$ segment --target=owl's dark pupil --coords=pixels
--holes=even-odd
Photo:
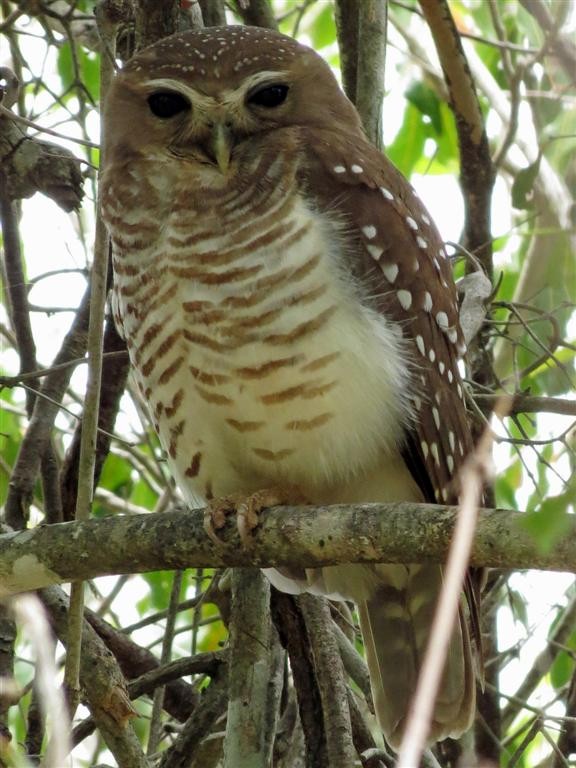
[[[248,100],[250,104],[270,108],[278,106],[284,102],[287,96],[289,89],[287,85],[281,84],[275,84],[263,88],[251,94]]]
[[[168,91],[159,91],[151,94],[148,98],[148,104],[151,111],[155,116],[164,119],[170,118],[182,112],[190,109],[190,102],[183,96],[177,93]]]

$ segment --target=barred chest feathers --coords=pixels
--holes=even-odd
[[[326,499],[323,489],[338,489],[383,461],[383,456],[397,457],[403,427],[410,417],[408,357],[398,327],[364,305],[359,312],[358,291],[344,267],[346,243],[341,223],[310,205],[299,188],[293,161],[279,156],[270,162],[264,174],[258,165],[249,179],[219,187],[220,174],[207,169],[205,183],[194,190],[182,184],[182,174],[165,169],[158,179],[146,162],[122,176],[122,184],[105,184],[104,214],[113,239],[115,280],[113,302],[116,322],[127,341],[138,384],[149,407],[176,481],[191,503],[234,492],[250,492],[273,485],[296,484],[310,499]],[[132,219],[122,212],[133,188],[146,197],[140,215],[132,204]],[[170,207],[162,209],[160,201],[170,200]]]

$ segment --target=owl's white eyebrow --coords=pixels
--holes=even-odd
[[[259,85],[266,83],[272,84],[284,80],[288,77],[288,73],[284,71],[263,71],[254,74],[243,81],[241,88],[242,91],[245,92]]]
[[[144,83],[145,88],[165,88],[181,94],[191,99],[206,98],[206,95],[179,80],[168,78],[155,78]]]
[[[145,87],[149,87],[156,88],[160,87],[169,89],[188,97],[192,101],[197,103],[207,99],[213,102],[213,99],[205,93],[194,88],[180,80],[176,80],[171,78],[155,78],[144,82]],[[222,94],[226,98],[238,93],[243,95],[257,86],[266,83],[272,84],[286,79],[287,75],[286,71],[262,71],[247,77],[237,89],[225,89]]]
[[[287,76],[286,71],[263,71],[246,78],[237,89],[225,89],[217,96],[210,96],[181,81],[170,78],[156,78],[145,81],[144,86],[148,89],[165,88],[187,97],[193,105],[201,110],[212,109],[217,103],[230,104],[236,101],[239,95],[243,100],[245,95],[259,85],[270,84],[285,80]]]

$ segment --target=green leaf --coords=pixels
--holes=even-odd
[[[92,101],[96,103],[99,91],[100,69],[100,59],[98,55],[92,52],[87,53],[82,47],[77,45],[75,50],[79,76]],[[74,61],[70,44],[66,42],[60,47],[57,59],[57,66],[64,93],[63,100],[66,101],[76,94],[73,86],[77,85],[77,78],[74,66]]]
[[[533,206],[533,199],[534,185],[537,177],[542,156],[541,152],[539,152],[537,159],[531,164],[518,172],[513,182],[511,198],[513,207],[520,210],[530,210]]]
[[[74,71],[72,55],[70,43],[66,42],[59,48],[57,59],[57,68],[62,84],[62,90],[66,91],[71,87],[74,82]]]
[[[516,621],[520,621],[527,631],[529,627],[529,624],[527,611],[526,600],[524,596],[520,594],[517,590],[509,589],[508,594],[508,599],[513,616]]]
[[[563,688],[570,680],[574,671],[574,661],[569,653],[563,650],[559,652],[550,669],[550,681],[553,687],[557,690]]]
[[[322,9],[308,28],[311,38],[312,46],[315,50],[319,50],[333,44],[336,39],[336,30],[333,9],[331,4],[323,4]]]
[[[143,613],[147,612],[152,608],[158,610],[163,610],[168,606],[170,591],[172,586],[174,571],[157,571],[143,574],[143,578],[148,584],[150,591],[149,595],[138,602],[138,610]]]
[[[423,115],[427,115],[430,119],[433,127],[437,134],[441,134],[443,127],[443,123],[440,108],[440,101],[434,91],[423,83],[417,82],[410,86],[406,92],[406,97],[407,101],[414,105]]]
[[[412,173],[423,152],[426,136],[423,128],[422,115],[412,104],[408,104],[405,111],[403,123],[394,140],[387,149],[387,155],[398,168],[409,178]]]
[[[517,459],[503,472],[497,476],[495,484],[496,496],[498,505],[504,505],[509,508],[514,509],[518,509],[517,500],[516,501],[517,492],[522,482],[522,467],[520,461]]]
[[[521,520],[520,524],[533,538],[542,553],[548,553],[556,543],[562,539],[572,528],[574,517],[568,510],[574,502],[576,488],[573,480],[564,493],[545,499],[536,511],[526,514]]]
[[[12,392],[7,389],[0,392],[0,454],[4,464],[8,467],[13,467],[19,450],[19,446],[22,439],[22,435],[17,416],[2,407],[2,402],[13,404]],[[0,502],[2,502],[7,498],[9,478],[4,471],[0,470]]]

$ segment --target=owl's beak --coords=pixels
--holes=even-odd
[[[210,143],[212,154],[222,174],[225,175],[229,166],[231,153],[233,145],[233,140],[232,133],[229,127],[220,122],[216,122],[212,129]]]

